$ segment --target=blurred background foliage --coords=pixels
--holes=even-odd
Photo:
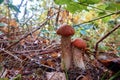
[[[35,36],[37,36],[50,39],[51,40],[59,40],[59,36],[57,35],[56,34],[56,29],[59,28],[60,25],[66,23],[73,26],[76,31],[75,35],[71,38],[77,38],[79,37],[85,39],[88,43],[88,45],[90,49],[94,49],[94,46],[96,42],[108,32],[112,29],[114,28],[114,26],[120,23],[120,0],[18,0],[20,1],[12,0],[0,0],[0,25],[1,35],[2,33],[9,34],[7,33],[11,31],[10,30],[8,26],[12,26],[15,28],[16,32],[19,27],[19,31],[23,31],[23,33],[28,32],[37,27],[48,18],[53,15],[55,15],[49,19],[45,25],[41,29],[34,33]],[[116,31],[107,38],[102,42],[100,43],[99,48],[100,51],[114,51],[120,55],[120,29],[119,29]]]

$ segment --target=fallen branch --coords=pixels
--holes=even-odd
[[[101,42],[111,34],[120,27],[120,24],[119,24],[115,26],[111,31],[104,35],[101,39],[96,42],[95,47],[95,53],[94,57],[96,58],[98,54],[98,46],[100,42]]]
[[[92,22],[106,17],[116,14],[120,14],[120,9],[119,11],[108,14],[97,18],[93,19],[89,21],[85,22],[75,25],[73,26],[78,26],[83,24]]]
[[[32,56],[38,55],[51,54],[54,52],[60,51],[60,49],[58,47],[57,49],[53,49],[45,50],[33,50],[21,51],[13,51],[18,54],[25,53],[30,53],[30,55],[33,51],[34,53]]]

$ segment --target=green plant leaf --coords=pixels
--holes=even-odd
[[[110,16],[108,17],[103,18],[104,23],[105,22],[109,22],[109,21],[111,17]]]
[[[5,0],[0,0],[0,5],[3,1]]]
[[[10,80],[7,78],[0,78],[0,80]]]
[[[102,0],[77,0],[81,3],[94,4],[100,2]]]
[[[78,12],[84,10],[82,9],[87,9],[87,7],[79,4],[75,2],[69,2],[71,3],[67,4],[66,9],[67,10],[71,12],[71,13],[75,13],[77,10]]]
[[[18,74],[13,80],[22,80],[21,75],[22,74]]]
[[[107,6],[106,4],[103,4],[99,5],[96,7],[102,10],[98,10],[99,15],[102,16],[106,14],[106,11],[105,13]]]
[[[108,5],[102,4],[98,6],[96,6],[100,9],[105,10],[107,6]]]
[[[17,12],[21,12],[20,11],[16,6],[12,4],[8,4],[8,7],[12,9]]]
[[[106,10],[117,11],[115,10],[120,10],[120,4],[119,4],[112,2],[106,2],[105,5],[107,5]]]
[[[49,31],[47,30],[41,30],[42,33],[49,33]]]
[[[120,71],[116,72],[118,73],[114,73],[116,74],[112,76],[109,80],[115,80],[116,77],[120,76]]]
[[[55,3],[59,5],[61,5],[66,4],[65,9],[71,12],[71,13],[75,13],[77,11],[82,11],[83,9],[87,9],[87,6],[85,6],[78,4],[78,3],[71,0],[54,0]]]
[[[67,4],[72,1],[70,0],[54,0],[55,3],[59,5]]]
[[[119,45],[117,49],[118,51],[117,55],[120,57],[120,47]]]
[[[120,50],[120,46],[116,49],[119,50]]]
[[[120,58],[120,52],[117,53]]]
[[[104,45],[105,44],[100,44],[99,46],[100,50],[109,50],[110,48],[109,47]]]

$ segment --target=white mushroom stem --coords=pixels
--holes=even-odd
[[[71,46],[71,37],[69,36],[70,37],[66,37],[62,36],[61,39],[61,46],[62,50],[61,61],[61,67],[64,71],[66,69],[67,71],[70,67],[72,62],[71,61],[72,57]]]
[[[85,65],[83,60],[84,56],[84,51],[81,50],[75,47],[72,48],[73,52],[72,50],[73,54],[73,58],[74,66],[79,68],[83,70],[85,70]]]

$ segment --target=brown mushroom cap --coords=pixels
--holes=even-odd
[[[75,31],[74,28],[73,28],[69,25],[65,25],[67,24],[60,26],[60,27],[56,32],[58,35],[65,36],[65,37],[74,35]]]
[[[73,42],[72,40],[72,45],[80,49],[85,49],[87,46],[86,42],[82,39],[80,38],[75,39]]]

